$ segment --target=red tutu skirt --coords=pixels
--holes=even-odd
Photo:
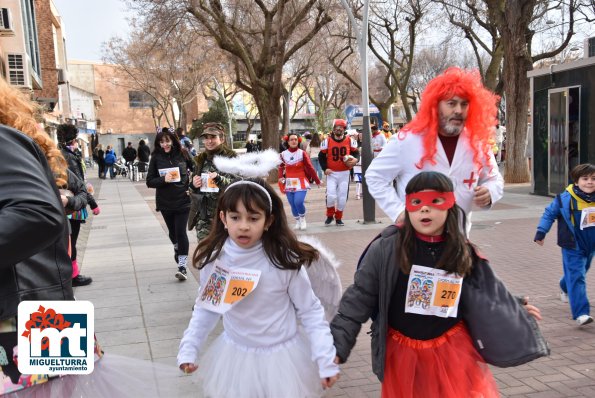
[[[409,338],[395,330],[389,329],[387,340],[384,379],[382,386],[382,398],[405,398],[424,397],[459,398],[463,397],[482,398],[499,397],[497,385],[487,365],[474,347],[466,326],[460,322],[441,336],[430,340],[417,340]]]

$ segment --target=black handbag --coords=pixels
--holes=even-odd
[[[512,295],[507,289],[504,284],[495,274],[487,261],[476,261],[473,271],[464,281],[461,297],[463,304],[463,318],[467,325],[475,347],[486,362],[495,366],[502,367],[518,366],[544,356],[548,356],[550,352],[548,345],[539,328],[535,319],[525,309],[521,299]]]

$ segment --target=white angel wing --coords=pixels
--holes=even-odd
[[[318,260],[314,261],[310,266],[306,268],[314,293],[319,299],[325,311],[325,318],[330,322],[337,313],[342,295],[342,287],[339,275],[337,269],[341,264],[334,254],[319,240],[313,236],[301,235],[297,238],[303,242],[309,244],[319,251],[320,255]]]
[[[268,149],[264,151],[248,153],[232,158],[221,156],[217,156],[212,160],[219,171],[244,177],[265,177],[271,170],[276,168],[281,162],[279,153],[272,149]]]

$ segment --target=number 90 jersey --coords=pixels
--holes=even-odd
[[[325,138],[320,145],[320,151],[326,154],[327,168],[334,171],[344,171],[349,169],[344,162],[344,157],[358,151],[357,141],[349,137],[345,137],[339,142],[329,137]]]

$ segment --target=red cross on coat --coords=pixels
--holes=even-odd
[[[468,188],[471,189],[472,185],[477,179],[474,178],[474,172],[472,171],[470,176],[469,179],[464,179],[463,182],[464,184],[468,184]]]

